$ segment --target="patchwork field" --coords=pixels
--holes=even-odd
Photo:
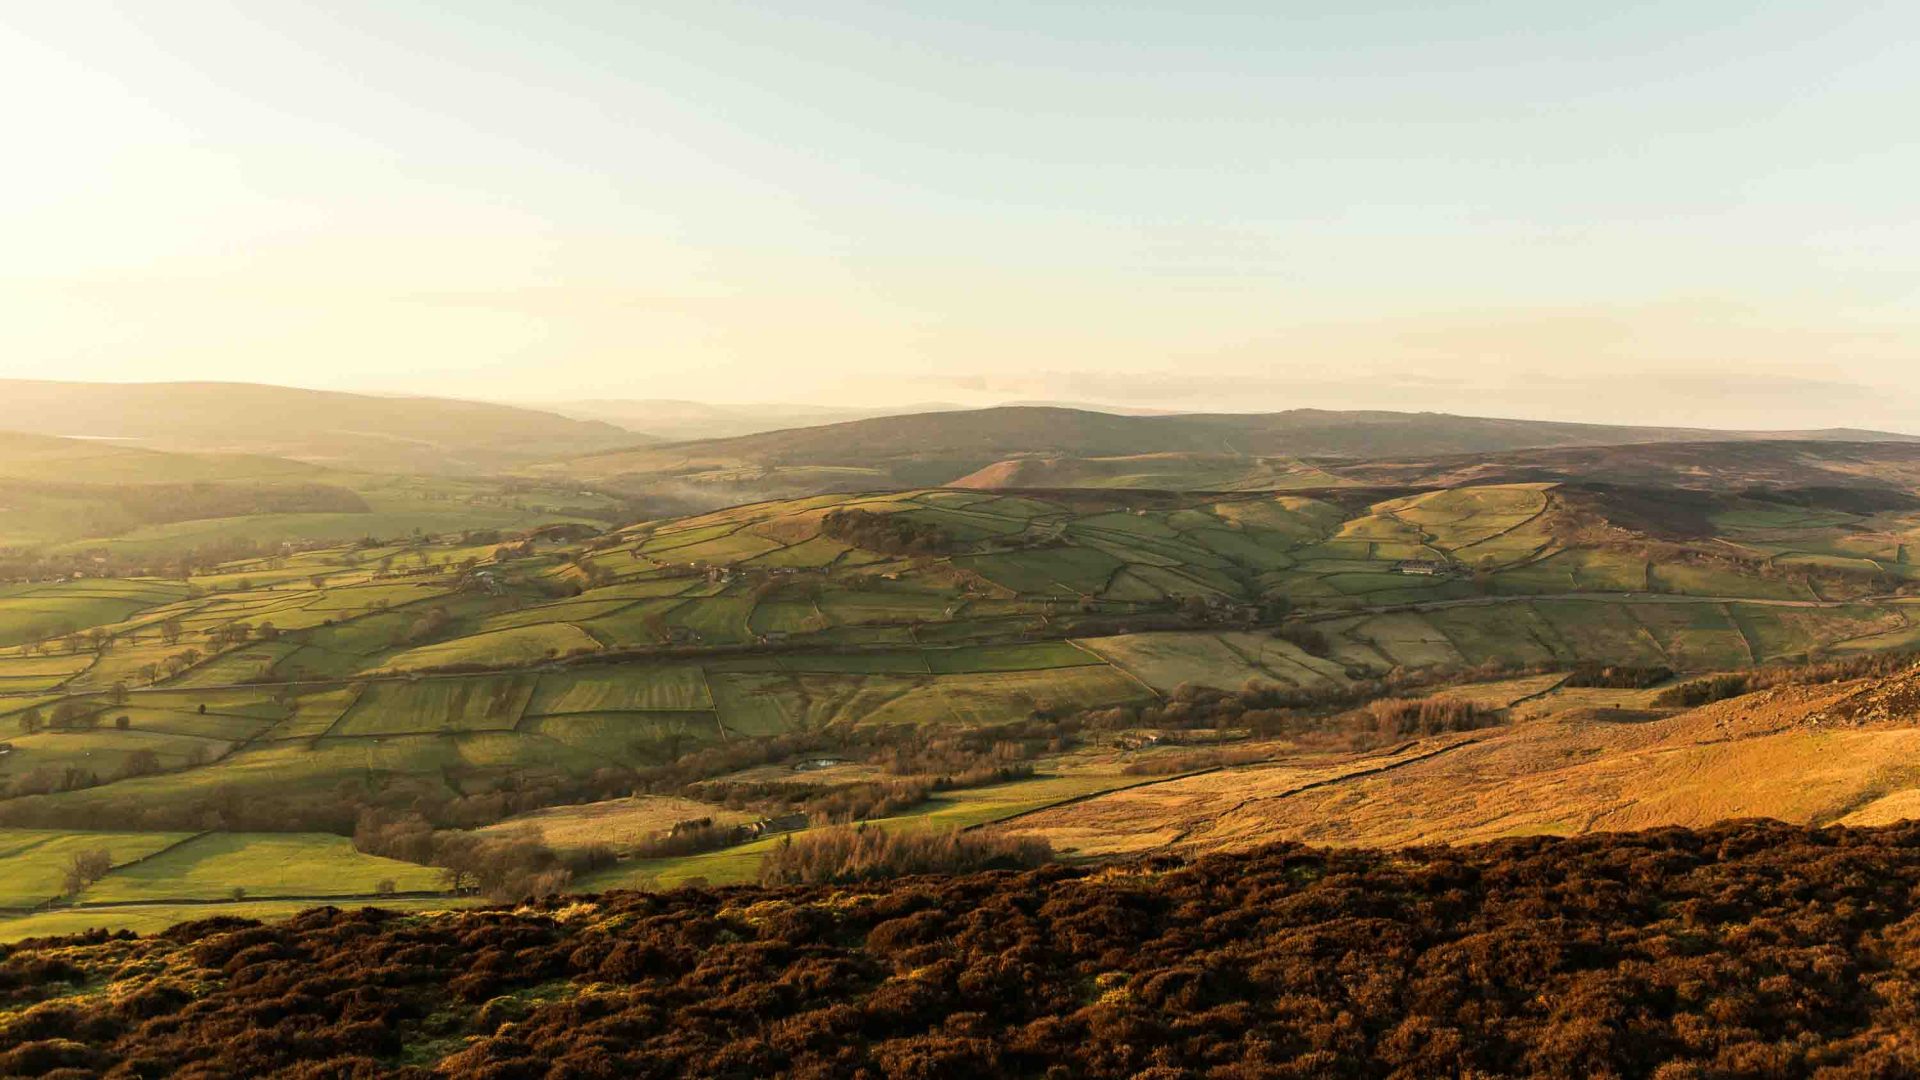
[[[917,489],[764,502],[605,532],[590,528],[311,547],[199,566],[183,577],[85,578],[0,585],[0,824],[138,827],[112,853],[145,860],[91,884],[80,902],[153,908],[262,902],[312,885],[314,895],[360,895],[391,877],[401,891],[429,888],[428,878],[362,862],[334,842],[353,827],[352,800],[488,807],[477,820],[529,821],[558,846],[605,843],[624,851],[677,820],[746,821],[755,812],[666,795],[541,808],[587,788],[622,795],[692,755],[742,755],[760,741],[935,739],[1112,706],[1162,706],[1185,694],[1275,687],[1309,695],[1488,666],[1560,673],[1579,663],[1659,665],[1690,673],[1920,644],[1920,608],[1899,592],[1919,522],[1905,512],[1773,507],[1731,496],[1696,518],[1718,533],[1687,540],[1646,531],[1649,511],[1546,482],[1418,490],[1353,488],[1176,495],[1119,489],[1032,493]],[[1295,757],[1289,763],[1192,779],[1193,791],[1144,782],[1124,761],[1047,758],[1032,779],[940,792],[881,827],[976,825],[1110,788],[1130,788],[1097,812],[1171,795],[1221,824],[1059,825],[1058,843],[1092,854],[1163,841],[1230,844],[1269,825],[1218,814],[1208,783],[1344,788],[1344,770],[1378,765]],[[1382,809],[1378,822],[1320,801],[1318,818],[1286,821],[1303,836],[1381,840],[1392,821],[1410,838],[1565,825],[1564,807],[1519,811],[1481,823],[1440,814],[1426,832]],[[744,881],[771,838],[671,860],[625,861],[595,882]],[[52,902],[70,850],[55,844],[21,880],[19,908]],[[249,825],[254,808],[283,807],[334,832],[302,828],[271,844]],[[1398,783],[1439,768],[1391,759],[1366,801],[1400,799]],[[1470,765],[1520,735],[1472,737],[1442,755]],[[1632,747],[1604,741],[1565,752],[1620,757]],[[1096,799],[1046,814],[1095,814]],[[1849,748],[1884,759],[1893,744]],[[1502,757],[1484,770],[1526,769]]]

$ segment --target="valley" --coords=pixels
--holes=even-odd
[[[85,925],[151,927],[216,911],[272,913],[319,901],[462,905],[486,898],[446,852],[464,844],[581,890],[755,881],[782,845],[854,822],[901,835],[992,828],[1074,859],[1230,850],[1283,838],[1348,845],[1450,842],[1764,816],[1823,824],[1911,797],[1903,728],[1843,735],[1788,723],[1732,739],[1712,712],[1649,702],[1685,680],[1779,664],[1837,663],[1920,646],[1919,502],[1903,472],[1868,472],[1858,485],[1770,486],[1758,470],[1770,453],[1733,456],[1753,479],[1700,488],[1621,486],[1595,479],[1207,492],[1157,489],[925,487],[807,495],[625,525],[523,501],[524,521],[336,545],[309,539],[175,573],[18,582],[0,591],[0,820],[21,894],[5,900],[0,933],[14,938]],[[1441,727],[1369,713],[1380,698],[1443,702]],[[158,465],[91,449],[88,469],[151,477]],[[1646,689],[1573,686],[1580,671],[1629,671]],[[367,821],[417,821],[423,840],[369,840]],[[78,888],[66,879],[74,853],[106,852],[106,865]],[[271,512],[211,523],[215,534],[274,527]],[[291,477],[340,475],[288,463]]]

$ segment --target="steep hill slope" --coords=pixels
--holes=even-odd
[[[454,473],[498,471],[530,460],[634,444],[636,435],[604,423],[576,420],[530,409],[437,398],[381,397],[242,383],[165,383],[111,384],[0,380],[0,430],[55,436],[80,436],[161,450],[261,454],[373,471]]]

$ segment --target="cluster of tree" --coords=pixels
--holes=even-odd
[[[772,884],[844,884],[875,881],[915,874],[948,874],[1033,868],[1051,861],[1054,855],[1048,842],[1038,838],[1008,835],[987,831],[937,830],[933,829],[885,830],[862,824],[819,830],[784,838],[761,864],[761,881]]]
[[[1920,653],[1911,651],[1862,654],[1838,659],[1821,659],[1792,663],[1769,664],[1734,673],[1725,673],[1688,681],[1662,691],[1653,701],[1658,707],[1693,708],[1714,702],[1783,685],[1818,685],[1868,678],[1883,678],[1910,670],[1920,661]]]
[[[421,814],[364,811],[353,833],[354,847],[364,853],[442,868],[451,889],[507,903],[557,892],[567,886],[576,872],[585,872],[611,863],[614,855],[605,847],[593,847],[577,854],[573,860],[564,859],[545,844],[538,830],[529,825],[495,832],[437,829]]]
[[[1395,736],[1424,735],[1475,730],[1497,723],[1497,711],[1469,700],[1438,695],[1422,698],[1391,698],[1372,701],[1363,711],[1368,730],[1377,735]]]
[[[934,523],[914,519],[903,513],[880,513],[854,508],[832,510],[821,521],[821,534],[853,546],[883,553],[903,555],[928,555],[948,553],[956,549],[956,542]]]
[[[401,634],[398,643],[410,645],[423,643],[431,640],[441,634],[452,621],[451,614],[445,606],[434,605],[413,620]]]
[[[44,730],[60,731],[79,730],[91,730],[98,727],[102,705],[79,698],[65,698],[53,704],[49,715],[38,706],[29,707],[18,714],[16,723],[21,735],[32,735]],[[123,690],[121,700],[125,700]]]
[[[77,576],[114,578],[148,577],[183,580],[237,560],[278,557],[292,551],[318,545],[267,544],[242,536],[226,536],[197,545],[160,552],[129,552],[116,548],[52,551],[17,548],[0,551],[0,579],[40,581],[63,579]]]
[[[1653,703],[1657,706],[1675,708],[1696,708],[1713,702],[1746,694],[1755,689],[1748,675],[1741,673],[1724,673],[1683,683],[1665,690],[1655,697]]]
[[[1312,656],[1324,658],[1330,655],[1332,651],[1331,641],[1324,632],[1307,623],[1295,620],[1287,622],[1273,631],[1273,636],[1290,643]]]
[[[1582,661],[1576,665],[1563,685],[1580,688],[1641,689],[1653,687],[1674,677],[1675,673],[1668,665],[1604,664],[1592,661]]]
[[[324,907],[271,926],[229,917],[191,923],[146,939],[74,938],[0,946],[0,1075],[842,1077],[1749,1077],[1885,1078],[1920,1074],[1920,947],[1910,915],[1920,884],[1920,824],[1870,830],[1754,823],[1384,851],[1279,845],[1244,854],[1150,861],[1125,872],[1087,864],[842,885],[787,885],[544,899],[520,908],[417,916]],[[789,863],[792,875],[855,876],[880,857],[877,836]]]
[[[738,843],[743,833],[739,826],[720,825],[708,817],[677,822],[672,828],[640,840],[631,846],[630,853],[635,858],[681,857],[720,849]]]
[[[1337,743],[1368,742],[1383,732],[1374,716],[1359,707],[1383,698],[1404,698],[1420,689],[1541,671],[1540,667],[1489,664],[1450,670],[1430,669],[1410,671],[1400,668],[1379,677],[1358,680],[1348,685],[1311,688],[1287,687],[1253,681],[1236,691],[1182,683],[1165,701],[1156,704],[1098,707],[1060,717],[1054,722],[1062,737],[1097,730],[1116,731],[1137,728],[1164,729],[1245,729],[1256,735],[1328,740]]]
[[[1248,746],[1244,747],[1221,747],[1154,754],[1128,763],[1121,771],[1128,775],[1159,776],[1180,774],[1250,764],[1269,759],[1275,754],[1270,748]]]
[[[279,639],[280,631],[272,621],[264,621],[257,627],[245,621],[236,621],[211,628],[205,632],[210,645],[217,649],[243,644],[253,640],[272,641]]]
[[[430,775],[375,773],[342,781],[331,789],[275,790],[264,799],[260,788],[227,783],[164,800],[99,799],[77,804],[50,798],[19,797],[0,800],[0,827],[193,831],[328,832],[350,837],[364,812],[417,813],[439,829],[473,829],[542,807],[595,801],[627,795],[638,787],[639,775],[621,766],[605,766],[583,776],[531,767],[491,778],[487,789],[461,793],[457,786],[469,777],[457,769]],[[87,770],[42,767],[17,778],[9,795],[36,796],[98,785],[99,777]],[[185,763],[189,768],[206,761],[204,749],[193,747]]]
[[[46,764],[31,768],[25,772],[8,778],[5,785],[4,794],[8,800],[32,796],[41,796],[87,789],[98,786],[101,782],[97,772],[80,766]]]
[[[114,867],[114,861],[109,851],[104,849],[92,849],[73,853],[63,873],[63,891],[65,896],[72,897],[103,877]]]
[[[197,482],[117,485],[112,490],[113,502],[142,524],[288,513],[366,513],[371,508],[357,492],[335,485],[312,483],[261,484],[221,482]]]

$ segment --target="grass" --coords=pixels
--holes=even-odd
[[[990,581],[1019,593],[1041,595],[1087,595],[1097,593],[1123,564],[1121,559],[1102,551],[1088,548],[1059,548],[957,558],[955,564],[975,572]]]
[[[701,710],[715,707],[702,669],[692,666],[641,666],[590,670],[586,672],[542,675],[526,711],[532,715],[644,710]]]
[[[462,636],[452,640],[411,649],[388,658],[382,666],[383,670],[417,670],[463,664],[502,666],[524,665],[556,657],[598,651],[600,646],[597,640],[579,627],[566,623],[547,623]]]
[[[442,871],[356,852],[348,838],[326,834],[276,834],[210,833],[185,841],[135,865],[118,868],[79,895],[79,903],[230,899],[237,888],[256,898],[311,898],[372,895],[383,881],[391,881],[401,892],[438,891],[445,887]]]
[[[520,731],[530,738],[514,751],[517,755],[537,754],[540,743],[554,743],[584,752],[600,764],[615,762],[666,763],[654,747],[676,739],[688,749],[694,744],[718,741],[723,736],[713,711],[665,712],[667,711],[580,713],[535,717],[523,721]]]
[[[64,875],[72,858],[79,853],[106,850],[117,868],[152,855],[189,839],[190,833],[72,831],[0,829],[0,908],[29,908],[61,896]]]
[[[1349,636],[1363,641],[1398,665],[1410,668],[1456,666],[1464,663],[1464,658],[1446,634],[1418,613],[1396,613],[1375,616],[1365,619],[1348,632]]]
[[[434,679],[411,683],[377,683],[369,686],[329,733],[335,736],[412,734],[462,730],[513,729],[534,692],[534,676],[519,675],[468,679]]]
[[[936,674],[953,674],[1053,669],[1105,663],[1102,658],[1064,641],[1045,641],[1023,644],[970,646],[926,651],[924,657],[929,669]]]
[[[783,673],[724,672],[708,674],[708,679],[714,706],[721,722],[729,731],[750,736],[770,736],[789,730],[804,716],[804,706],[794,699],[799,691],[793,677]]]
[[[1236,690],[1250,679],[1275,680],[1278,676],[1253,662],[1212,633],[1155,632],[1080,640],[1079,644],[1162,695],[1187,682]]]

